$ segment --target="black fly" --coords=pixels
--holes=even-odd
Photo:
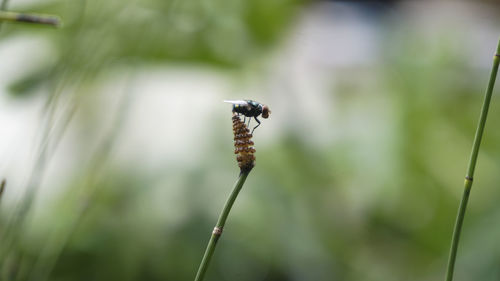
[[[252,133],[262,123],[256,118],[262,114],[262,117],[267,119],[271,112],[268,106],[255,101],[249,100],[225,100],[224,102],[233,104],[232,111],[239,114],[243,114],[246,117],[250,117],[248,124],[249,124],[252,117],[255,119],[258,125],[253,128]]]

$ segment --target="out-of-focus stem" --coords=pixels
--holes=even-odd
[[[61,23],[59,17],[51,15],[47,15],[27,13],[22,13],[7,11],[0,11],[0,21],[19,22],[31,23],[38,24],[55,26],[59,26]]]
[[[3,179],[0,184],[0,202],[1,200],[5,189],[6,181],[7,180]]]
[[[0,10],[6,10],[8,2],[8,0],[2,0],[2,2],[0,4]]]
[[[500,61],[500,40],[498,43],[497,50],[494,56],[492,69],[491,71],[489,83],[486,91],[482,108],[474,140],[464,184],[464,190],[461,202],[460,203],[453,233],[447,271],[445,279],[447,281],[453,281],[453,276],[455,263],[458,246],[461,232],[469,196],[472,186],[474,173],[481,141],[484,130],[491,98],[497,74]]]
[[[205,252],[200,265],[196,276],[194,281],[199,281],[203,280],[205,274],[219,238],[220,238],[224,226],[230,211],[250,171],[242,171],[232,191],[225,204],[210,238]]]

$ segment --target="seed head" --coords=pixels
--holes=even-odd
[[[255,148],[253,147],[254,143],[251,139],[252,135],[244,122],[243,123],[238,115],[234,114],[232,118],[233,124],[234,142],[236,158],[241,172],[248,172],[254,167],[255,163]]]

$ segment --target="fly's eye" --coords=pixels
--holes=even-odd
[[[269,116],[269,115],[271,112],[268,107],[269,106],[264,105],[262,109],[262,117],[267,119]]]

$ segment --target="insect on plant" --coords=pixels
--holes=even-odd
[[[224,100],[224,102],[233,104],[232,110],[234,113],[241,114],[245,116],[244,122],[246,122],[246,117],[249,117],[248,124],[247,126],[249,126],[252,116],[258,124],[252,129],[252,134],[255,129],[260,126],[261,122],[256,118],[261,115],[266,120],[271,112],[268,106],[252,100]]]

